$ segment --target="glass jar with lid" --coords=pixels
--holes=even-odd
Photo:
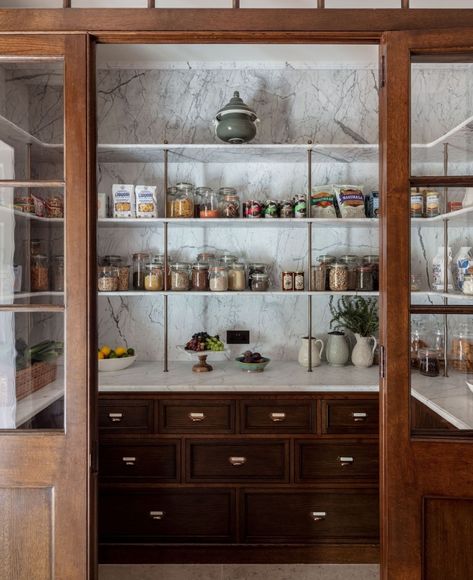
[[[362,257],[363,264],[367,264],[371,265],[372,269],[373,281],[373,291],[379,291],[379,255],[367,255]]]
[[[174,205],[174,200],[175,200],[178,193],[178,190],[176,186],[170,186],[167,188],[166,203],[167,217],[176,217],[173,215]]]
[[[234,187],[223,187],[219,189],[219,194],[221,197],[221,213],[222,217],[227,218],[239,218],[240,216],[241,201]]]
[[[126,264],[124,259],[118,255],[105,255],[102,260],[102,265],[107,266],[112,266],[118,269],[119,276],[118,285],[118,291],[129,291],[129,275],[130,267]]]
[[[327,269],[322,263],[318,262],[312,266],[312,291],[325,291],[326,289]]]
[[[348,290],[348,272],[347,265],[341,262],[335,262],[331,264],[329,276],[329,285],[331,291],[344,291]]]
[[[461,323],[454,331],[451,343],[451,352],[450,357],[453,368],[458,371],[466,373],[473,373],[473,328],[471,324],[467,323]]]
[[[114,292],[118,291],[118,280],[119,274],[117,268],[113,266],[106,265],[98,267],[98,292]]]
[[[325,273],[325,286],[324,290],[330,290],[330,280],[329,278],[331,266],[336,260],[335,256],[331,255],[320,255],[317,257],[317,261],[320,265],[322,269]]]
[[[419,349],[418,353],[419,365],[420,374],[431,377],[435,377],[439,376],[440,372],[440,361],[441,353],[437,350],[429,348],[424,349]]]
[[[174,262],[170,267],[170,271],[171,291],[188,291],[190,287],[190,264],[186,262]]]
[[[255,262],[253,263],[249,263],[248,266],[248,284],[251,290],[252,288],[252,278],[253,274],[258,273],[268,274],[269,272],[269,268],[268,264],[259,262]]]
[[[356,290],[357,280],[357,266],[359,262],[359,258],[354,255],[344,255],[339,258],[339,261],[347,265],[348,283],[348,290]]]
[[[228,267],[232,264],[238,261],[238,257],[227,253],[223,253],[219,258],[219,262],[224,265]]]
[[[468,295],[473,295],[473,274],[467,273],[468,274],[464,274],[464,278],[463,282],[462,289],[463,294]]]
[[[58,255],[53,258],[52,273],[52,290],[58,292],[64,292],[64,255]]]
[[[197,255],[197,262],[201,262],[208,263],[214,262],[216,259],[216,254],[213,252],[202,252]]]
[[[172,199],[171,213],[170,217],[177,218],[190,218],[194,217],[194,188],[193,184],[181,182],[176,185],[177,190]]]
[[[372,265],[368,264],[360,264],[356,269],[356,290],[359,291],[367,291],[365,292],[373,291],[374,282],[373,275],[373,269]]]
[[[192,290],[197,291],[205,291],[209,289],[209,264],[205,262],[196,261],[192,266]]]
[[[30,242],[30,256],[32,257],[42,253],[41,250],[42,245],[42,241],[39,239],[31,239]]]
[[[151,263],[146,265],[146,272],[144,282],[144,289],[147,291],[162,291],[164,288],[164,272],[163,263],[159,261],[154,258]]]
[[[228,274],[228,290],[233,291],[244,291],[246,288],[246,279],[245,264],[237,262],[234,262],[229,265]]]
[[[202,196],[200,208],[200,218],[216,218],[220,217],[220,200],[219,195],[210,188],[206,188],[208,191]]]
[[[31,269],[30,273],[31,279],[31,291],[35,292],[40,291],[47,291],[49,288],[49,260],[47,255],[43,254],[36,254],[31,257]]]
[[[419,367],[419,361],[418,354],[420,349],[424,349],[429,346],[427,336],[425,325],[423,321],[415,320],[414,318],[411,328],[411,367],[418,369]]]
[[[250,280],[250,286],[252,291],[264,292],[269,290],[269,275],[266,273],[262,273],[256,272],[251,275]]]
[[[144,285],[147,268],[146,267],[150,262],[150,257],[149,253],[140,252],[133,254],[133,290],[143,290],[145,289]]]
[[[203,186],[202,186],[195,188],[194,197],[194,217],[199,218],[200,216],[200,211],[203,199],[208,192],[211,191],[211,188]]]
[[[225,265],[222,264],[210,266],[209,271],[209,286],[211,291],[218,292],[224,292],[228,291],[228,269]]]

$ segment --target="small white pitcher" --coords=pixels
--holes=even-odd
[[[354,366],[361,368],[367,368],[372,366],[374,355],[377,345],[377,341],[374,336],[364,337],[358,334],[355,334],[356,342],[352,352],[351,359]],[[373,346],[371,346],[370,341],[373,341]]]
[[[323,352],[324,348],[324,342],[320,339],[312,338],[311,343],[311,360],[313,368],[321,364],[321,356]],[[304,367],[308,369],[309,363],[309,341],[308,337],[301,337],[301,345],[299,350],[298,359],[299,364]],[[320,349],[318,345],[319,345],[320,343]]]

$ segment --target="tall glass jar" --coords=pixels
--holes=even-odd
[[[466,373],[473,373],[473,329],[470,323],[461,323],[454,332],[452,337],[450,358],[453,368],[458,371]]]
[[[318,255],[317,260],[321,267],[325,272],[325,288],[322,289],[326,291],[330,289],[330,281],[329,277],[331,266],[336,260],[335,256],[331,255]]]
[[[346,264],[340,262],[336,262],[331,265],[329,277],[330,289],[332,291],[346,291],[348,288],[348,272]]]
[[[348,290],[356,290],[357,276],[357,267],[359,260],[357,256],[353,255],[344,255],[340,257],[339,261],[347,265],[348,283]]]
[[[233,291],[244,291],[246,288],[246,276],[245,267],[243,263],[234,262],[229,266],[228,275],[228,290]]]
[[[220,199],[217,193],[207,187],[208,191],[202,197],[200,209],[200,218],[216,218],[220,217]]]
[[[58,292],[64,292],[64,255],[58,255],[53,258],[52,277],[52,290]]]
[[[327,269],[322,263],[318,262],[312,268],[312,291],[325,291],[326,287]]]
[[[211,192],[211,188],[202,186],[196,188],[194,194],[194,217],[199,218],[200,216],[200,211],[203,200],[206,195],[210,190]]]
[[[209,268],[209,286],[211,291],[218,292],[224,292],[228,291],[228,268],[223,265],[214,265]]]
[[[40,291],[47,291],[49,288],[49,261],[48,256],[42,254],[38,254],[31,257],[31,270],[30,274],[31,278],[31,291],[35,292]]]
[[[221,197],[221,213],[222,217],[227,218],[239,218],[241,214],[240,211],[241,203],[240,198],[237,194],[235,189],[231,187],[224,187],[219,189],[219,193]]]
[[[356,291],[368,292],[373,291],[374,281],[373,273],[373,269],[372,265],[368,264],[362,264],[357,267],[356,272]]]
[[[209,289],[209,264],[204,262],[195,262],[192,267],[192,290],[197,291],[205,291]]]
[[[154,261],[154,259],[151,263],[146,265],[146,273],[144,283],[144,289],[147,291],[162,291],[164,288],[164,271],[162,262]]]
[[[176,198],[178,191],[177,187],[173,186],[169,186],[167,189],[166,203],[167,217],[176,217],[173,215],[174,207],[174,202]]]
[[[372,269],[373,277],[373,291],[379,291],[379,255],[367,255],[363,257],[363,263],[371,265]]]
[[[423,322],[414,320],[412,324],[411,331],[411,367],[417,369],[419,368],[419,361],[418,354],[420,349],[423,349],[429,346],[427,338],[427,333]]]
[[[150,254],[141,252],[133,254],[133,290],[145,290],[145,278],[147,269],[146,267],[150,262]]]
[[[175,262],[170,266],[171,290],[174,291],[188,291],[190,287],[190,264],[185,262]]]
[[[118,269],[119,278],[118,281],[118,291],[124,292],[129,290],[129,274],[130,268],[124,261],[121,256],[115,255],[105,255],[102,261],[102,265],[107,266],[112,266]]]
[[[180,183],[176,185],[177,191],[172,200],[171,217],[176,218],[194,218],[194,195],[193,197],[194,188],[192,184],[188,183]]]

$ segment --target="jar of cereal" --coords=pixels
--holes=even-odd
[[[244,291],[246,287],[246,276],[245,267],[243,263],[234,262],[229,266],[228,275],[228,290],[235,291]]]

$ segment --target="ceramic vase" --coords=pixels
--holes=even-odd
[[[326,351],[327,360],[330,366],[337,367],[345,366],[349,360],[349,348],[345,334],[339,331],[334,331],[329,333]]]
[[[320,366],[321,362],[321,356],[323,352],[324,348],[324,342],[320,339],[312,338],[311,343],[311,357],[312,367]],[[298,359],[299,364],[304,367],[308,369],[309,363],[309,341],[308,337],[301,337],[301,345],[299,350]]]
[[[373,362],[374,353],[377,346],[377,341],[374,336],[364,337],[358,334],[355,334],[356,339],[356,343],[353,349],[351,359],[354,366],[361,368],[367,368],[372,366]]]

